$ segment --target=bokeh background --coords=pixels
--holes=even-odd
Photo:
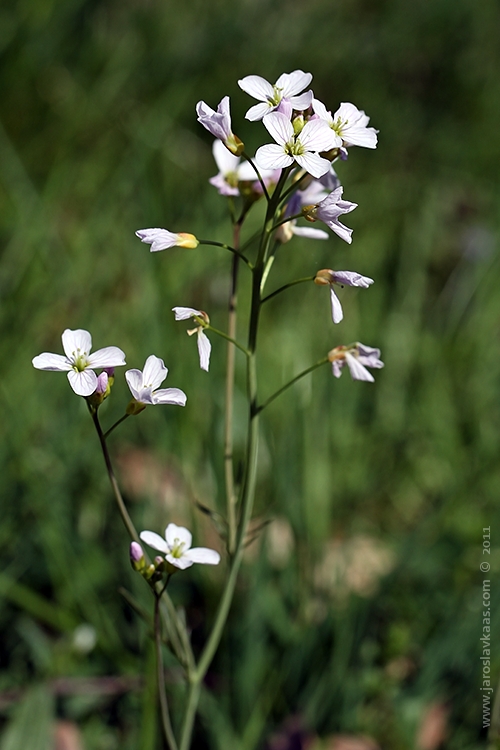
[[[196,123],[195,103],[202,98],[214,107],[225,94],[231,95],[234,129],[252,150],[268,140],[264,128],[243,119],[252,101],[237,87],[237,79],[254,72],[271,80],[298,67],[312,72],[314,93],[332,109],[349,100],[368,113],[381,139],[375,152],[355,148],[338,169],[347,198],[360,206],[345,222],[354,228],[354,244],[294,240],[283,247],[270,284],[276,286],[324,267],[352,268],[377,280],[367,292],[344,292],[345,322],[332,328],[327,290],[301,284],[268,304],[262,333],[261,383],[267,394],[336,345],[356,340],[381,348],[386,366],[373,385],[333,379],[325,367],[286,393],[264,412],[256,526],[264,525],[249,550],[226,635],[208,678],[194,747],[227,750],[323,748],[330,750],[474,750],[488,746],[482,719],[480,655],[483,527],[490,527],[493,630],[498,633],[500,586],[499,222],[500,10],[495,0],[307,0],[188,0],[19,0],[0,8],[0,121],[1,465],[0,682],[1,750],[156,750],[162,746],[155,721],[154,668],[148,633],[128,602],[131,596],[150,609],[149,592],[128,564],[128,540],[114,506],[95,434],[83,401],[74,396],[63,375],[34,371],[30,358],[43,351],[59,351],[64,327],[90,329],[95,348],[115,344],[126,350],[129,367],[140,367],[152,351],[170,367],[168,383],[188,392],[188,407],[151,409],[128,421],[109,440],[119,477],[137,527],[160,530],[170,521],[193,526],[199,543],[220,546],[214,528],[195,503],[222,510],[224,501],[221,449],[225,344],[214,339],[211,374],[199,371],[195,346],[170,311],[175,304],[206,309],[217,327],[224,328],[230,257],[214,247],[151,254],[133,235],[137,228],[158,226],[226,241],[231,239],[225,203],[206,182],[215,172],[209,134]],[[202,642],[221,589],[224,571],[192,570],[172,582],[172,596],[186,611],[196,645]],[[121,376],[102,414],[107,426],[122,414],[129,396]],[[241,378],[236,396],[236,443],[242,447],[245,405]],[[175,721],[183,687],[174,662],[169,673]],[[499,650],[493,645],[493,678],[498,678]]]

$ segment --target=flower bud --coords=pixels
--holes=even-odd
[[[145,566],[145,559],[142,548],[137,542],[134,541],[130,543],[130,548],[129,552],[131,564],[134,570],[141,573]]]
[[[296,135],[300,134],[300,133],[304,127],[305,123],[303,115],[298,115],[293,119],[292,123],[294,131],[295,136]]]

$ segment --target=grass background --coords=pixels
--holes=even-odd
[[[170,384],[188,392],[188,407],[151,410],[126,423],[112,439],[112,451],[137,526],[160,529],[170,520],[195,525],[199,538],[217,545],[214,532],[194,507],[195,501],[223,508],[221,451],[224,343],[214,340],[211,375],[198,371],[194,343],[169,311],[175,304],[207,309],[215,326],[224,328],[229,258],[219,249],[175,250],[151,256],[133,235],[138,227],[161,226],[228,241],[225,204],[206,183],[214,173],[210,136],[195,122],[194,105],[202,98],[214,107],[225,94],[231,95],[234,128],[251,150],[266,140],[263,128],[243,120],[251,101],[237,87],[237,79],[253,72],[274,81],[282,71],[311,70],[315,94],[334,111],[340,101],[353,101],[380,131],[378,151],[354,150],[338,170],[348,199],[360,205],[346,222],[354,228],[354,244],[294,241],[283,247],[272,281],[275,286],[323,267],[352,268],[377,280],[368,292],[343,294],[346,320],[333,330],[325,290],[304,284],[268,303],[261,340],[263,393],[269,393],[335,345],[358,339],[381,349],[386,366],[374,386],[333,379],[325,367],[282,396],[264,414],[262,463],[257,500],[259,520],[275,520],[251,547],[225,640],[209,675],[196,748],[304,748],[308,735],[331,744],[336,733],[370,735],[385,750],[416,749],[418,729],[432,705],[447,715],[446,749],[469,750],[485,747],[480,690],[482,529],[491,526],[492,610],[498,631],[499,512],[499,149],[499,7],[493,0],[376,1],[358,0],[166,2],[22,0],[0,8],[0,226],[2,497],[0,594],[2,750],[52,748],[51,725],[89,750],[160,748],[154,717],[153,665],[146,632],[117,590],[123,585],[149,607],[147,594],[128,566],[126,535],[113,507],[99,449],[83,402],[73,396],[63,376],[36,372],[29,360],[42,351],[60,351],[60,334],[65,327],[92,330],[95,348],[115,344],[126,350],[128,366],[139,368],[152,351],[166,360]],[[194,570],[172,584],[174,599],[185,607],[195,643],[201,642],[222,584],[222,571]],[[109,424],[123,412],[128,389],[119,377],[102,419]],[[236,393],[237,446],[243,443],[244,392]],[[112,676],[110,695],[87,680]],[[172,694],[183,694],[174,668]],[[498,675],[498,651],[494,650],[493,675]],[[133,681],[146,674],[142,690]]]

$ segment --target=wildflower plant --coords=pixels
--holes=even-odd
[[[85,398],[98,435],[114,496],[131,540],[129,553],[133,570],[140,574],[151,591],[154,604],[153,630],[156,647],[159,702],[164,738],[170,750],[187,750],[191,747],[194,723],[204,679],[220,643],[232,603],[253,513],[258,461],[259,425],[263,412],[281,394],[312,371],[330,363],[334,377],[339,378],[346,364],[353,379],[374,382],[371,370],[383,367],[379,350],[365,344],[338,342],[340,327],[332,327],[325,315],[325,349],[320,358],[270,394],[260,388],[257,375],[262,310],[271,299],[296,286],[309,282],[329,287],[333,323],[340,324],[344,314],[334,286],[347,286],[368,289],[374,280],[356,271],[312,269],[309,276],[293,280],[281,279],[281,246],[295,237],[352,242],[352,230],[339,221],[339,217],[356,209],[356,204],[344,199],[342,186],[332,165],[338,158],[345,160],[351,147],[376,148],[377,130],[368,126],[369,118],[352,103],[342,103],[334,114],[308,90],[313,75],[298,70],[281,75],[274,85],[254,74],[238,81],[242,90],[259,101],[246,114],[247,120],[275,143],[264,143],[253,158],[246,153],[243,141],[233,132],[229,97],[225,96],[215,110],[201,100],[196,108],[199,123],[215,137],[213,153],[219,173],[209,181],[229,204],[232,221],[232,244],[200,239],[189,233],[157,228],[136,230],[136,236],[154,252],[196,252],[200,245],[222,248],[232,255],[226,330],[214,328],[207,313],[194,307],[172,307],[176,319],[194,325],[186,332],[197,337],[200,367],[208,373],[211,349],[210,337],[219,336],[227,341],[224,436],[221,454],[225,478],[225,514],[216,514],[220,551],[192,545],[192,533],[166,517],[164,536],[149,530],[138,532],[125,504],[113,468],[107,442],[112,432],[130,416],[137,416],[153,405],[186,406],[186,394],[177,387],[160,388],[168,373],[162,358],[150,354],[142,370],[129,368],[124,374],[132,397],[120,419],[104,431],[98,414],[103,401],[111,396],[117,367],[125,364],[125,354],[115,345],[91,354],[92,337],[85,330],[63,331],[64,355],[44,353],[33,359],[34,368],[67,372],[73,392]],[[195,656],[185,618],[175,607],[167,587],[174,574],[190,575],[186,571],[194,564],[218,565],[222,559],[225,580],[217,610],[200,654]],[[236,352],[245,359],[247,408],[246,445],[242,479],[237,481],[233,458],[233,404]],[[182,717],[174,723],[171,719],[163,666],[163,651],[167,644],[182,669],[187,688]],[[238,311],[237,298],[240,270],[249,274],[252,283],[249,310]],[[245,238],[246,218],[258,203],[264,204],[264,221],[258,234]],[[236,319],[243,311],[247,325],[246,338],[238,337]],[[143,544],[160,553],[151,561]],[[332,234],[309,225],[320,220]],[[266,291],[274,279],[274,291]]]

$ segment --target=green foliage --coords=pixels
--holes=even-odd
[[[211,374],[199,371],[195,345],[170,311],[174,304],[206,309],[214,326],[224,330],[230,257],[214,247],[151,254],[132,234],[140,227],[162,226],[224,241],[230,240],[224,203],[206,183],[214,173],[210,136],[195,122],[194,105],[202,98],[214,107],[225,94],[231,95],[234,130],[252,149],[263,142],[264,129],[242,119],[251,100],[237,88],[237,78],[255,72],[273,80],[283,71],[311,70],[315,94],[335,110],[340,100],[357,103],[381,132],[377,152],[354,150],[338,168],[347,199],[360,204],[347,223],[355,229],[352,247],[333,237],[326,244],[294,240],[279,251],[270,289],[324,267],[355,269],[377,280],[366,292],[344,291],[345,322],[334,328],[329,317],[328,292],[311,284],[294,287],[266,304],[261,380],[264,398],[334,346],[357,340],[381,348],[386,366],[374,385],[334,379],[325,367],[290,389],[265,410],[256,523],[274,519],[248,549],[249,556],[223,645],[208,676],[196,748],[261,748],[290,715],[299,715],[312,734],[325,737],[337,732],[372,735],[384,750],[412,749],[425,707],[437,700],[449,707],[448,749],[483,748],[480,663],[482,527],[491,526],[492,633],[499,623],[500,435],[498,124],[500,117],[498,7],[492,0],[372,1],[148,2],[23,0],[0,11],[1,90],[0,175],[2,426],[2,572],[0,580],[2,750],[45,748],[53,713],[79,724],[88,750],[159,748],[152,705],[154,677],[148,630],[117,591],[122,585],[150,612],[149,593],[130,569],[126,534],[116,513],[89,415],[62,375],[34,371],[29,360],[41,351],[59,351],[64,327],[90,329],[96,348],[116,344],[125,350],[129,367],[140,367],[151,352],[166,359],[170,384],[188,392],[187,408],[150,409],[124,423],[109,442],[132,514],[139,527],[161,529],[170,521],[195,523],[197,537],[219,543],[209,520],[195,509],[196,501],[223,512],[225,503],[221,454],[225,343],[214,338]],[[172,598],[186,610],[197,649],[215,608],[224,571],[192,571],[172,581]],[[59,677],[79,680],[112,676],[133,682],[144,674],[144,687],[59,694],[55,711],[51,687]],[[121,376],[102,412],[105,427],[121,416],[129,396]],[[91,625],[97,644],[77,638],[81,624]],[[244,420],[244,396],[236,391],[236,416]],[[178,679],[173,661],[169,686],[176,695]],[[245,435],[236,424],[236,449],[241,452]],[[242,302],[250,291],[242,268]]]

